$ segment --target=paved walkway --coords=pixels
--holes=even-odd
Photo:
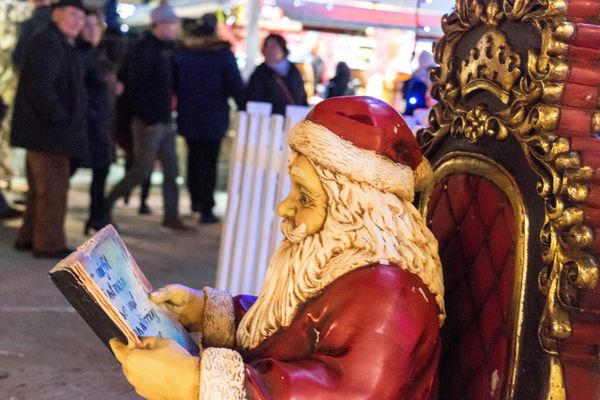
[[[81,318],[70,306],[50,281],[47,272],[54,264],[54,260],[36,259],[31,254],[15,251],[12,246],[20,220],[0,221],[0,400],[72,400],[139,399],[123,377],[117,362]],[[160,229],[162,203],[159,188],[154,186],[150,199],[150,205],[154,211],[153,216],[137,216],[138,196],[134,193],[128,207],[118,202],[113,216],[126,243],[141,268],[155,287],[175,282],[197,287],[214,284],[220,239],[220,224],[201,226],[196,234],[168,234]],[[87,176],[78,174],[69,195],[69,211],[66,224],[70,246],[75,247],[85,241],[83,225],[87,215],[88,196],[85,190]],[[189,202],[184,188],[181,189],[181,209],[187,224],[197,224],[198,216],[189,215]],[[225,194],[218,195],[217,214],[223,214]]]

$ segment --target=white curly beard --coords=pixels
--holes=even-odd
[[[293,221],[283,221],[282,230],[286,238],[276,250],[270,262],[261,292],[256,302],[241,320],[236,333],[237,342],[242,348],[251,349],[282,328],[290,325],[299,307],[318,294],[337,278],[358,268],[379,262],[391,262],[419,276],[435,296],[440,309],[440,321],[444,316],[442,271],[437,251],[437,242],[422,220],[420,215],[411,203],[364,184],[357,184],[347,178],[315,165],[329,198],[329,206],[326,220],[321,231],[307,236],[305,226],[294,228]]]
[[[295,227],[293,221],[286,219],[284,219],[281,224],[281,230],[285,238],[292,243],[298,243],[307,237],[307,228],[305,223],[303,223],[299,226]]]
[[[321,288],[318,280],[311,271],[315,273],[323,268],[325,262],[330,258],[325,254],[327,250],[322,246],[324,231],[308,236],[299,233],[301,227],[294,229],[292,221],[285,221],[282,225],[286,239],[279,245],[271,259],[259,298],[242,320],[237,331],[237,338],[238,344],[245,348],[252,348],[283,326],[288,326],[296,312],[296,308]]]

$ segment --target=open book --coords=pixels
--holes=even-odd
[[[54,283],[75,309],[107,346],[110,339],[115,337],[133,347],[142,347],[140,336],[156,336],[172,339],[194,355],[199,355],[199,348],[183,326],[179,323],[174,315],[163,306],[157,305],[148,299],[148,293],[152,292],[152,287],[134,260],[112,224],[109,224],[48,272]]]

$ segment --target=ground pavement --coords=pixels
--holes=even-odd
[[[15,251],[13,247],[16,231],[21,222],[17,220],[0,221],[0,400],[98,400],[102,399],[131,400],[139,398],[123,377],[117,362],[78,314],[77,315],[51,282],[46,272],[57,262],[50,259],[36,259],[29,253]],[[160,229],[161,198],[159,186],[154,188],[149,202],[155,215],[141,217],[137,214],[138,196],[134,194],[128,207],[118,202],[113,216],[128,248],[154,287],[176,282],[196,287],[214,284],[220,237],[220,224],[200,226],[196,234],[169,234]],[[81,185],[70,190],[68,218],[66,224],[69,246],[75,247],[85,241],[83,226],[86,216],[88,196]],[[189,205],[182,187],[181,211],[187,224],[197,224],[198,216],[189,215]],[[222,214],[224,195],[218,197],[217,214]]]

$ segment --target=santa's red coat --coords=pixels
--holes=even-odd
[[[437,399],[437,370],[440,352],[439,323],[439,309],[434,297],[419,277],[398,267],[378,264],[355,270],[341,277],[324,289],[321,295],[310,300],[297,314],[290,325],[265,340],[256,348],[242,353],[246,369],[246,392],[250,399],[425,399]],[[244,312],[242,302],[236,301],[236,313]]]

